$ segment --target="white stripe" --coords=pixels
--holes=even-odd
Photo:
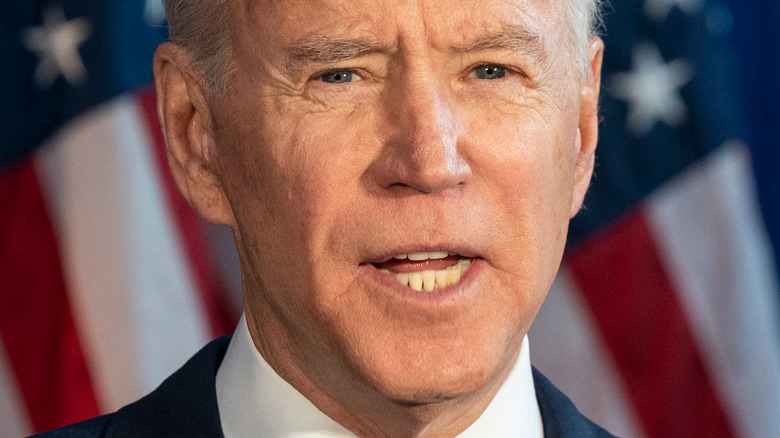
[[[640,424],[622,387],[616,368],[600,338],[590,315],[566,270],[561,269],[529,333],[533,364],[572,400],[584,415],[617,436],[641,438],[643,434]]]
[[[747,150],[740,144],[735,143],[726,146],[652,197],[648,206],[648,218],[667,269],[681,296],[682,303],[690,319],[706,360],[741,437],[780,437],[780,346],[778,316],[777,286],[771,250],[759,214]]]
[[[33,431],[29,421],[23,400],[19,391],[17,383],[7,358],[7,353],[0,338],[0,437],[18,437],[30,435]]]
[[[176,231],[169,216],[144,123],[133,98],[122,97],[85,115],[69,125],[41,155],[39,166],[53,209],[71,302],[102,411],[112,411],[150,391],[209,339],[208,332]]]

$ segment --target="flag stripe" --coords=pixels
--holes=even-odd
[[[730,437],[734,434],[716,389],[712,383],[680,303],[663,267],[647,223],[640,212],[632,212],[574,251],[568,261],[569,268],[617,365],[620,374],[648,437],[684,436],[689,437]]]
[[[123,96],[86,113],[64,128],[53,140],[51,145],[39,152],[41,174],[53,209],[68,291],[94,380],[101,412],[113,411],[149,392],[211,337],[194,290],[187,262],[182,254],[181,243],[172,222],[155,168],[152,147],[136,102],[132,97]]]
[[[34,166],[29,158],[8,170],[0,177],[0,203],[5,214],[0,215],[0,228],[4,231],[0,245],[0,310],[0,332],[7,355],[34,430],[43,431],[99,414],[90,377],[77,334],[62,273],[57,242]]]
[[[32,427],[30,426],[25,404],[19,392],[15,376],[12,374],[4,346],[0,336],[0,437],[17,437],[28,436],[33,433]]]
[[[158,173],[160,177],[166,199],[183,244],[184,255],[188,261],[198,297],[201,301],[213,336],[220,336],[231,332],[235,322],[228,309],[226,299],[227,293],[210,256],[211,252],[208,241],[206,223],[189,205],[179,191],[169,169],[164,139],[158,120],[156,108],[156,95],[153,87],[148,87],[137,93],[137,101],[149,133]]]
[[[777,341],[778,309],[777,285],[772,254],[767,235],[761,224],[747,148],[742,143],[732,142],[698,164],[685,175],[651,197],[648,203],[648,220],[666,267],[670,273],[696,337],[740,436],[758,438],[780,435],[780,416],[777,411],[780,406],[780,345]]]
[[[588,418],[597,419],[599,424],[613,434],[620,437],[643,438],[644,434],[636,414],[617,373],[616,366],[601,337],[590,312],[564,266],[559,272],[529,332],[532,362],[559,388],[565,388],[565,393]]]

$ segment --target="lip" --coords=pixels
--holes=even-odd
[[[456,253],[458,256],[473,259],[478,259],[482,257],[477,252],[470,248],[464,246],[446,245],[416,246],[411,246],[399,247],[390,251],[384,252],[380,255],[376,256],[372,256],[360,264],[377,264],[386,262],[392,259],[397,255],[418,252],[429,252],[446,251],[452,253]]]

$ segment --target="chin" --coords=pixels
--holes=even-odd
[[[478,392],[485,387],[487,382],[474,382],[470,385],[466,385],[462,380],[453,384],[441,384],[439,381],[432,384],[427,384],[417,381],[406,387],[394,388],[385,389],[384,393],[387,398],[397,404],[410,407],[417,406],[433,405],[446,402],[467,396]]]
[[[442,373],[430,372],[423,374],[408,373],[405,379],[395,380],[378,389],[386,398],[398,405],[409,407],[421,407],[450,402],[454,400],[470,398],[478,396],[493,388],[492,383],[500,381],[496,376],[498,370],[464,371],[460,373]]]
[[[412,406],[436,404],[480,393],[493,387],[495,382],[500,382],[513,363],[518,349],[507,348],[505,343],[479,343],[475,349],[473,345],[465,346],[444,342],[426,345],[419,343],[408,344],[402,353],[389,358],[385,361],[373,362],[368,377],[369,382],[386,398],[398,404]]]

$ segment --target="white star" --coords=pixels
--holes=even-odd
[[[144,12],[147,24],[151,26],[156,26],[160,25],[164,21],[166,17],[164,8],[162,4],[161,0],[146,0]]]
[[[656,45],[645,43],[637,46],[634,51],[632,72],[614,74],[611,78],[611,94],[627,102],[629,106],[627,121],[627,126],[636,136],[643,136],[649,133],[655,123],[661,121],[672,127],[679,126],[687,117],[687,107],[678,90],[693,78],[693,70],[685,59],[677,59],[666,65]]]
[[[56,79],[61,75],[73,86],[86,80],[86,70],[78,52],[79,46],[90,37],[91,30],[88,22],[84,17],[66,21],[62,9],[49,8],[44,11],[43,24],[37,27],[25,29],[22,35],[22,41],[27,49],[36,53],[41,58],[34,77],[39,88],[43,89],[50,88]]]
[[[703,0],[645,0],[644,7],[645,14],[650,18],[656,21],[661,21],[665,20],[673,7],[677,7],[684,12],[691,15],[700,11],[703,5]]]

